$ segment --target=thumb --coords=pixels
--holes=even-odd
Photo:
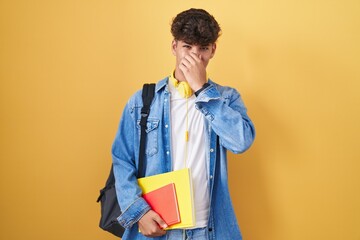
[[[159,226],[160,226],[164,229],[168,227],[168,226],[165,222],[158,214],[154,212],[155,213],[153,217],[153,220],[157,222]]]

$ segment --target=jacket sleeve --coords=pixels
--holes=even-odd
[[[123,113],[115,139],[113,143],[112,150],[113,167],[114,171],[116,191],[117,197],[122,213],[118,218],[119,223],[125,228],[129,228],[134,224],[139,221],[142,216],[148,211],[150,210],[150,206],[146,202],[141,196],[142,192],[138,185],[136,176],[137,168],[135,157],[135,151],[134,146],[138,146],[135,143],[137,133],[135,123],[128,103],[125,107]]]
[[[255,131],[254,126],[247,114],[247,110],[243,102],[239,93],[235,89],[227,87],[223,87],[221,94],[214,84],[210,84],[207,88],[200,92],[196,100],[196,108],[202,112],[209,121],[212,128],[219,137],[220,139],[220,144],[227,149],[235,153],[240,153],[246,151],[253,143],[255,136]]]

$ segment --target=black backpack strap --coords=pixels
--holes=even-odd
[[[117,198],[115,186],[115,181],[113,169],[112,165],[105,187],[100,191],[100,195],[96,202],[101,201],[101,216],[99,226],[103,229],[121,238],[125,230],[119,223],[116,218],[121,215],[121,210]],[[139,166],[138,170],[137,177],[143,177],[144,175],[145,169],[144,165],[145,161],[145,155],[146,131],[147,119],[149,115],[150,111],[150,106],[154,96],[155,88],[155,84],[144,84],[142,93],[143,107],[141,110],[141,119],[140,123],[141,127],[140,146],[139,161]]]
[[[139,159],[138,178],[140,178],[144,176],[145,163],[144,158],[145,160],[146,139],[146,133],[147,121],[150,111],[150,106],[152,101],[154,97],[155,89],[155,84],[153,83],[151,84],[145,84],[143,85],[142,96],[143,106],[141,110],[141,118],[140,122],[141,130],[140,142]]]

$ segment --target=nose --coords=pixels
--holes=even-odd
[[[199,56],[200,50],[198,46],[193,46],[195,47],[192,47],[191,51],[193,52],[191,53],[195,53],[198,57]]]

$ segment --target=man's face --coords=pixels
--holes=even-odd
[[[214,56],[216,48],[216,44],[211,44],[204,46],[196,45],[192,45],[185,42],[187,41],[177,40],[173,40],[172,43],[172,51],[174,56],[176,56],[176,66],[180,66],[179,65],[181,61],[186,55],[190,55],[191,53],[195,53],[203,62],[205,68],[206,68],[208,64],[210,59]]]

